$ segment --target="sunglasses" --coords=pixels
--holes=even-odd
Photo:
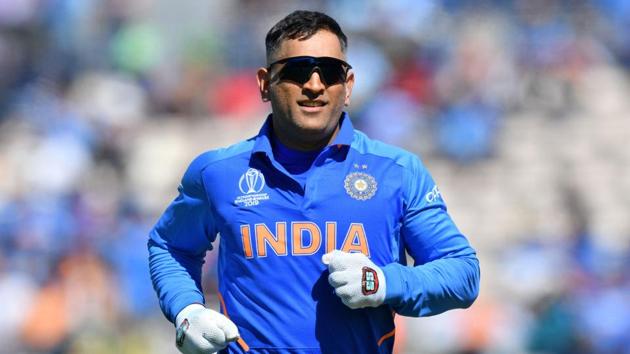
[[[270,73],[272,65],[279,64],[285,64],[272,78],[272,80],[285,80],[294,82],[300,85],[302,85],[309,81],[313,72],[317,70],[322,81],[327,86],[345,82],[347,77],[348,70],[352,68],[349,64],[342,60],[331,57],[298,56],[281,59],[270,64],[267,69]]]

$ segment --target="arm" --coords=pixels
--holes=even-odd
[[[410,316],[426,316],[435,315],[451,309],[469,307],[477,297],[479,285],[479,263],[475,252],[466,239],[459,231],[446,211],[446,207],[430,175],[422,166],[418,159],[413,159],[411,166],[407,168],[404,180],[405,213],[401,230],[401,234],[405,247],[415,261],[414,268],[395,263],[382,267],[387,285],[385,302],[391,306],[400,314]]]
[[[216,232],[205,190],[201,177],[202,159],[198,157],[189,167],[184,176],[178,189],[179,194],[166,210],[150,233],[148,244],[150,273],[154,288],[157,293],[162,311],[169,320],[174,323],[178,313],[188,305],[195,303],[204,304],[204,298],[201,286],[201,271],[206,251],[212,249],[211,243],[216,237]]]

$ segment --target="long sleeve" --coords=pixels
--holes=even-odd
[[[383,267],[387,285],[386,303],[392,306],[397,313],[414,317],[435,315],[451,309],[469,307],[474,301],[478,294],[480,273],[478,260],[475,251],[464,236],[459,231],[448,214],[444,202],[434,181],[418,159],[414,159],[407,168],[403,183],[405,203],[405,211],[401,228],[401,238],[405,248],[414,260],[414,266],[410,267],[397,263],[390,264]]]
[[[166,317],[174,324],[176,315],[186,306],[192,303],[204,303],[204,298],[201,286],[201,271],[206,251],[212,249],[211,243],[216,237],[215,227],[201,176],[202,158],[197,158],[188,168],[178,188],[179,194],[167,208],[150,233],[148,242],[149,260],[149,269],[154,288],[159,298],[160,306]]]

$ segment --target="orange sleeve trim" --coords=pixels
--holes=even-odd
[[[395,334],[396,329],[394,328],[393,330],[389,332],[384,335],[378,340],[377,345],[379,346],[386,340],[394,336]]]
[[[223,298],[220,292],[217,292],[221,307],[223,310],[224,315],[229,319],[230,318]],[[240,337],[237,340],[238,345],[246,352],[247,352],[251,349],[249,347],[244,340]]]

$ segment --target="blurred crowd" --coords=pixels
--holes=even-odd
[[[0,0],[0,297],[3,301],[0,323],[0,353],[174,353],[174,329],[161,314],[148,275],[146,243],[148,231],[173,197],[186,164],[200,152],[254,135],[270,109],[259,100],[254,71],[264,64],[264,35],[273,24],[295,8],[322,10],[338,20],[349,37],[348,61],[355,67],[356,83],[349,112],[355,125],[372,136],[419,153],[441,188],[454,219],[478,251],[482,272],[482,295],[471,309],[423,319],[398,318],[397,353],[630,353],[630,99],[630,1],[616,0],[419,1],[415,0],[327,1],[249,0],[187,1],[145,0]],[[216,277],[213,253],[208,254],[204,283],[209,305],[215,305]]]

